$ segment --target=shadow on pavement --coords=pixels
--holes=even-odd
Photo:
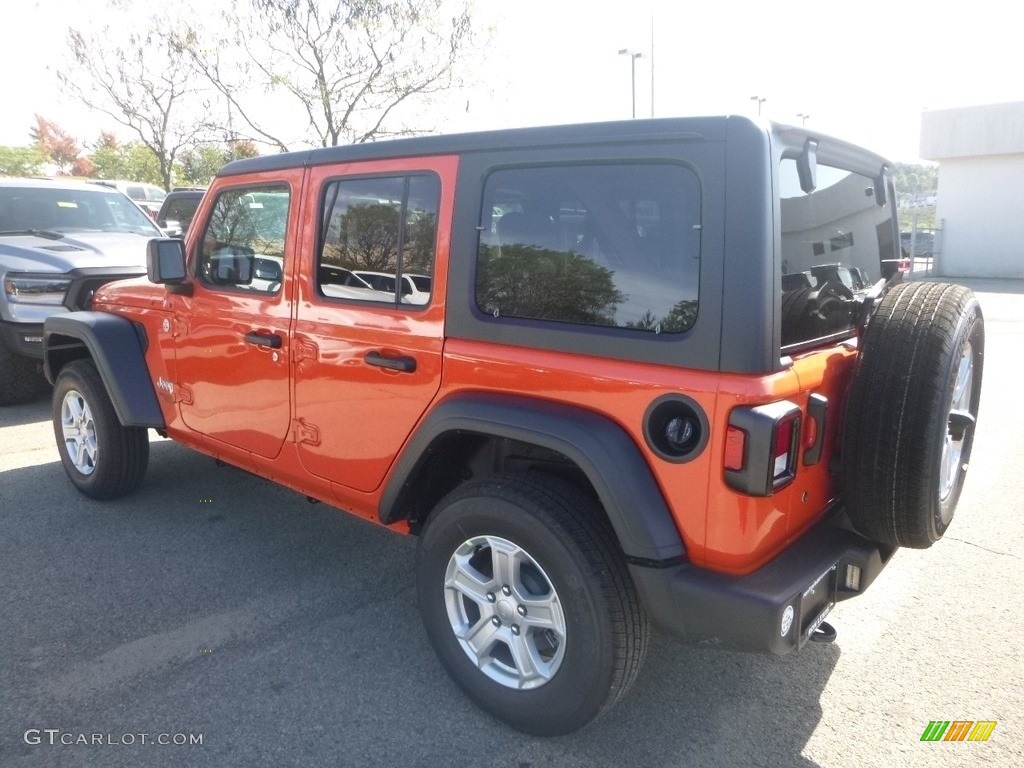
[[[550,740],[524,736],[486,717],[463,697],[438,664],[418,620],[414,586],[415,543],[238,470],[223,467],[168,441],[154,442],[146,484],[129,498],[103,503],[84,499],[73,489],[58,461],[1,473],[0,556],[0,705],[7,727],[0,735],[0,765],[208,765],[511,766],[813,766],[801,753],[821,719],[820,697],[840,656],[838,646],[811,646],[798,654],[776,658],[689,648],[657,635],[632,695],[601,719],[576,734]],[[184,732],[205,734],[203,745],[176,748],[102,747],[83,749],[26,745],[21,734],[31,727],[90,733]]]

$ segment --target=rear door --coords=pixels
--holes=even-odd
[[[377,489],[412,430],[439,389],[444,332],[444,290],[456,163],[455,157],[380,161],[311,169],[305,203],[316,225],[305,233],[312,259],[303,259],[293,344],[295,406],[300,459],[308,472],[362,492]],[[343,282],[335,276],[371,271],[394,277],[409,273],[432,276],[433,291],[419,306],[402,301],[396,287],[401,281],[392,278],[390,292]]]

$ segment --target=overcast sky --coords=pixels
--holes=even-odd
[[[651,66],[653,62],[655,116],[756,113],[758,95],[764,117],[799,124],[798,112],[809,115],[807,126],[856,142],[899,162],[917,160],[922,110],[1024,100],[1021,29],[1007,17],[1010,6],[990,0],[951,4],[913,0],[843,0],[785,3],[666,0],[631,0],[614,4],[597,0],[519,0],[515,3],[477,0],[487,18],[495,24],[495,37],[486,57],[472,66],[484,84],[445,101],[427,120],[433,127],[449,131],[629,118],[631,110],[630,57],[617,54],[623,47],[643,53],[636,63],[637,115],[651,115]],[[91,114],[59,93],[54,72],[65,65],[65,26],[99,21],[121,26],[141,23],[138,16],[111,13],[104,0],[31,0],[7,5],[4,41],[0,48],[0,70],[5,73],[0,114],[0,145],[27,145],[35,112],[53,120],[81,140],[91,140],[112,122]],[[150,3],[135,3],[141,14]]]

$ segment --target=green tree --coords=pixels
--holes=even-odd
[[[624,299],[623,294],[615,288],[612,271],[576,253],[522,245],[505,246],[501,248],[483,245],[478,265],[477,298],[481,309],[487,313],[508,316],[546,319],[594,325],[613,325],[617,307]]]
[[[37,146],[14,147],[10,146],[0,146],[0,175],[13,176],[31,176],[41,174],[47,158]]]
[[[140,142],[120,142],[112,132],[102,132],[89,155],[93,168],[92,176],[101,179],[124,179],[161,185],[163,178],[158,159],[146,145]]]
[[[405,236],[405,249],[403,255],[403,272],[432,274],[434,260],[437,228],[436,215],[420,211],[408,218]]]
[[[893,180],[900,206],[907,206],[914,198],[924,198],[936,195],[938,186],[938,169],[935,165],[896,163],[893,172]]]
[[[128,164],[125,152],[113,133],[104,131],[93,145],[89,157],[94,167],[94,175],[98,178],[112,179],[127,178],[128,170]]]
[[[627,323],[626,327],[663,333],[671,333],[684,331],[690,328],[696,320],[698,305],[697,300],[681,300],[670,310],[669,314],[659,319],[648,309],[639,320]]]
[[[188,185],[197,186],[207,186],[213,177],[225,163],[225,152],[223,148],[215,145],[200,145],[182,151],[179,156],[179,161],[176,174],[178,179]]]
[[[183,183],[194,186],[207,186],[218,171],[226,164],[234,160],[255,157],[260,154],[254,142],[243,140],[236,140],[222,144],[202,144],[185,149],[179,154],[176,178]]]
[[[893,175],[894,185],[896,189],[897,203],[900,210],[901,227],[902,231],[909,231],[916,216],[918,229],[930,230],[936,226],[935,211],[934,207],[922,207],[919,201],[936,196],[938,191],[938,169],[936,165],[897,163],[894,168]],[[913,213],[908,209],[915,208]]]

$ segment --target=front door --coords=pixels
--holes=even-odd
[[[219,190],[200,237],[194,243],[194,295],[178,299],[185,305],[176,318],[176,358],[181,416],[188,427],[222,443],[268,458],[278,455],[290,427],[289,331],[294,289],[293,267],[297,229],[295,211],[301,188],[302,170],[276,173],[272,180]]]
[[[418,158],[413,160],[361,163],[339,168],[311,168],[305,204],[316,211],[317,231],[308,233],[313,258],[299,280],[293,355],[298,447],[302,463],[309,472],[361,492],[374,491],[381,483],[400,450],[440,387],[444,324],[444,279],[456,160],[452,158]],[[418,275],[425,292],[417,297],[399,289],[405,275]]]

